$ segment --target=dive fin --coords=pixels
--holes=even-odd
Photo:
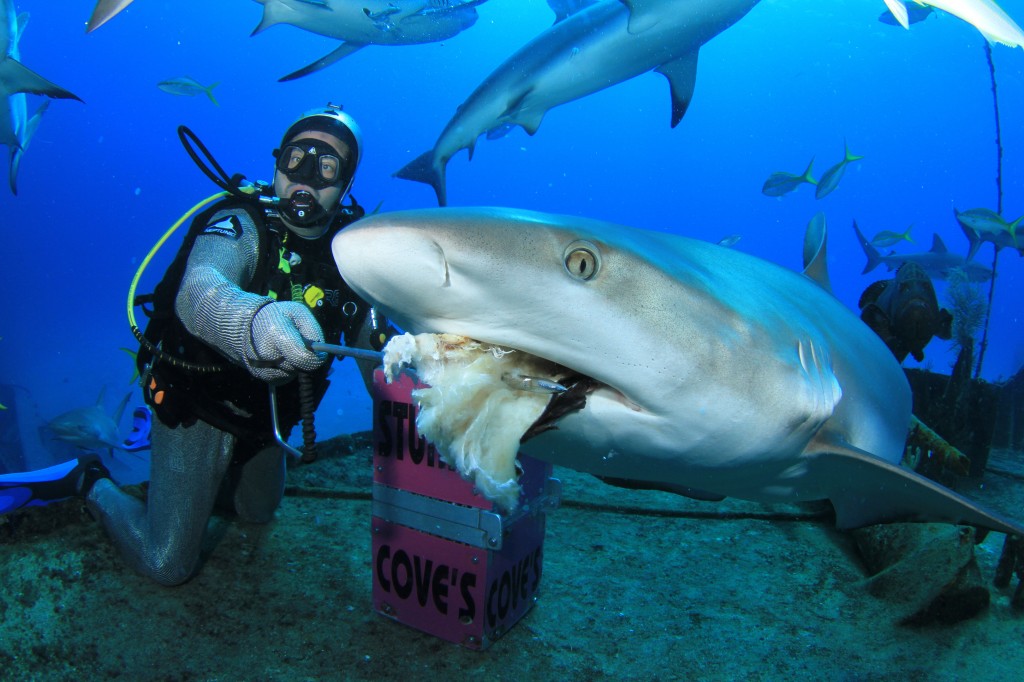
[[[144,406],[136,407],[133,413],[133,427],[131,432],[125,439],[123,445],[123,449],[128,452],[135,452],[151,448],[150,436],[152,423],[152,412],[148,407]]]
[[[308,75],[325,68],[356,52],[364,47],[366,43],[350,42],[342,42],[340,46],[320,59],[298,70],[280,78],[278,82],[285,82],[297,79]]]
[[[89,455],[36,471],[5,474],[0,475],[0,515],[26,507],[42,506],[81,494],[82,489],[87,490],[98,477],[107,477],[109,474],[96,455]]]
[[[822,452],[809,456],[809,473],[819,480],[836,510],[836,526],[844,530],[875,524],[910,521],[966,524],[1024,537],[1024,526],[985,509],[957,493],[910,470],[889,463],[857,448],[833,444],[822,444]]]

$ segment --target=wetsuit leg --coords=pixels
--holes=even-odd
[[[234,491],[233,499],[235,510],[243,520],[255,523],[266,523],[270,521],[279,505],[284,493],[286,470],[285,454],[281,448],[275,445],[263,449],[242,466]]]
[[[101,479],[94,485],[87,498],[88,508],[102,523],[128,564],[141,573],[164,585],[177,585],[189,579],[197,569],[204,535],[220,483],[230,462],[235,438],[200,421],[190,427],[170,429],[154,418],[152,426],[151,473],[147,504],[121,490],[108,479]]]

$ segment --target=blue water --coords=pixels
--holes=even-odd
[[[273,150],[284,128],[302,111],[329,101],[343,104],[361,123],[365,138],[364,160],[352,192],[369,210],[383,200],[383,210],[434,206],[430,187],[390,176],[430,146],[461,102],[504,58],[550,24],[552,16],[544,0],[491,0],[480,7],[477,25],[446,42],[406,47],[370,47],[305,80],[282,84],[276,79],[333,50],[337,42],[282,25],[250,38],[263,10],[255,1],[141,0],[89,36],[83,28],[93,2],[20,1],[18,11],[32,14],[20,48],[23,63],[86,101],[54,101],[22,163],[17,198],[0,185],[0,234],[5,248],[0,280],[4,300],[0,334],[0,384],[13,386],[27,449],[39,447],[24,428],[94,401],[104,385],[110,410],[131,386],[132,362],[119,347],[135,348],[125,315],[127,288],[141,259],[169,225],[196,202],[217,190],[184,154],[174,132],[179,124],[191,126],[229,171],[270,180]],[[830,264],[835,293],[852,309],[865,286],[886,276],[882,269],[861,276],[864,258],[849,226],[855,218],[869,236],[883,229],[902,231],[913,223],[914,250],[926,250],[937,232],[951,249],[965,253],[968,247],[951,210],[997,206],[993,103],[983,38],[974,28],[950,16],[934,17],[908,31],[878,23],[882,0],[766,0],[701,51],[696,94],[685,120],[673,131],[666,80],[650,73],[549,112],[535,137],[517,130],[501,140],[480,140],[472,162],[461,152],[448,165],[448,194],[452,205],[501,205],[580,215],[716,241],[730,234],[743,235],[736,248],[798,269],[803,231],[813,213],[825,211],[830,227]],[[1024,212],[1024,51],[995,46],[994,51],[1002,116],[1004,215],[1013,220]],[[1020,312],[1024,264],[1008,249],[1001,254],[984,377],[1009,378],[1024,362]],[[340,363],[317,425],[322,436],[370,428],[370,402],[347,362]],[[818,202],[808,186],[781,198],[764,197],[760,186],[772,171],[801,172],[814,155],[816,176],[842,158],[844,138],[864,160],[851,165],[837,191]],[[158,81],[186,75],[217,86],[218,107],[204,97],[173,96],[156,88]],[[934,341],[922,366],[946,373],[954,359],[946,342]],[[151,290],[175,248],[165,248],[148,271],[139,290]],[[1024,21],[1024,0],[1005,0],[1000,4],[1019,22]],[[990,265],[991,245],[976,257]],[[30,96],[30,112],[42,100]]]

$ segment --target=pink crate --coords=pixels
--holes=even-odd
[[[416,407],[409,394],[420,385],[408,373],[386,385],[381,369],[374,375],[374,430],[373,599],[375,611],[432,635],[475,649],[484,649],[512,626],[533,606],[540,583],[546,510],[557,505],[558,485],[550,476],[551,465],[520,454],[522,492],[518,509],[511,515],[504,515],[453,469],[442,462],[433,445],[418,435],[415,425]]]

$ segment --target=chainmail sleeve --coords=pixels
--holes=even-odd
[[[211,219],[210,224],[222,223],[227,226],[238,226],[239,234],[233,235],[222,232],[206,232],[198,236],[192,249],[175,303],[176,313],[189,332],[203,340],[237,364],[246,365],[246,351],[250,346],[250,330],[253,319],[262,307],[272,302],[271,298],[250,293],[241,288],[253,279],[259,255],[259,233],[250,216],[242,209],[218,211]]]

